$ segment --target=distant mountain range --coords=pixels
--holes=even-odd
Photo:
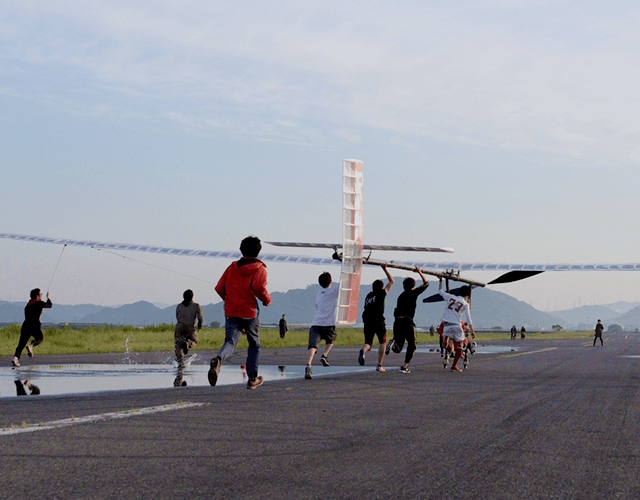
[[[640,327],[640,303],[620,302],[606,306],[583,306],[578,308],[550,313],[539,311],[528,304],[503,293],[483,288],[473,290],[472,307],[472,316],[475,327],[486,329],[497,327],[507,330],[514,324],[519,328],[524,325],[529,330],[550,329],[554,325],[560,325],[564,328],[591,329],[600,318],[606,326],[617,323],[630,330]],[[73,305],[54,304],[53,309],[46,309],[42,317],[42,323],[72,323],[128,325],[141,326],[165,323],[175,323],[175,305],[163,308],[144,301],[117,307],[105,307],[91,304]],[[320,285],[311,285],[306,288],[272,293],[273,302],[270,306],[261,308],[260,319],[263,324],[276,324],[284,313],[289,324],[310,324],[315,313],[315,298]],[[421,299],[437,293],[438,282],[431,282],[429,287],[420,297],[415,319],[418,326],[438,325],[443,309],[443,302],[423,304]],[[23,321],[25,303],[0,301],[0,323],[19,323]],[[224,324],[223,302],[202,306],[205,324],[216,322]],[[386,315],[388,326],[392,324],[393,312],[398,296],[402,292],[401,279],[397,279],[396,284],[386,300]],[[362,313],[364,298],[371,289],[371,285],[362,285],[360,295],[359,313]]]

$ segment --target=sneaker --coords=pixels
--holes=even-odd
[[[33,357],[33,346],[31,345],[27,345],[26,349],[27,349],[28,356],[31,358]]]
[[[312,378],[312,370],[310,365],[307,365],[305,369],[305,379],[311,380]]]
[[[263,377],[259,375],[256,379],[250,380],[247,383],[247,384],[246,388],[250,390],[256,389],[256,388],[260,387],[263,383]]]
[[[389,355],[394,344],[394,340],[392,338],[387,344],[385,350],[385,355]]]
[[[324,355],[322,355],[320,359],[323,366],[327,367],[330,366],[330,365],[326,356]]]
[[[221,359],[218,357],[216,357],[211,360],[210,364],[210,368],[208,372],[208,379],[211,386],[215,386],[217,382],[218,377],[221,367]]]
[[[14,357],[12,361],[13,366],[17,367],[21,366],[20,365],[19,361],[17,357]]]
[[[408,367],[401,366],[399,370],[400,373],[407,374],[411,373],[411,372]]]
[[[452,367],[451,370],[451,372],[462,372],[463,370],[457,367]]]
[[[376,369],[376,371],[380,372],[384,372],[386,371],[384,367],[380,365],[378,365]]]
[[[362,366],[364,366],[365,362],[365,358],[364,351],[362,348],[359,353],[358,360],[359,364]]]

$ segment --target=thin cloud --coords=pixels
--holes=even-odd
[[[221,123],[231,133],[254,135],[264,140],[329,143],[337,136],[352,142],[362,127],[392,132],[410,142],[422,138],[518,151],[540,151],[595,164],[638,161],[637,148],[640,137],[640,94],[636,87],[640,44],[636,34],[640,11],[633,3],[605,9],[580,3],[502,2],[435,4],[394,3],[382,4],[293,2],[273,4],[246,2],[213,6],[192,2],[34,2],[7,5],[0,29],[4,47],[0,56],[20,68],[5,87],[5,93],[18,93],[21,82],[45,75],[46,87],[33,84],[25,92],[29,97],[76,107],[78,112],[132,115],[173,120],[188,133],[217,133]]]

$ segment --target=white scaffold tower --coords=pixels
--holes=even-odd
[[[358,305],[363,257],[363,162],[358,160],[343,160],[343,228],[342,261],[338,302],[337,325],[351,325],[356,323],[358,315]]]

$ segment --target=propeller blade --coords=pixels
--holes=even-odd
[[[545,271],[525,271],[517,270],[508,272],[502,275],[488,283],[489,285],[494,284],[499,284],[510,283],[518,281],[534,276]]]
[[[432,303],[444,301],[444,299],[441,295],[437,294],[436,294],[422,300],[423,303]]]
[[[433,295],[424,299],[423,298],[423,303],[432,303],[437,302],[444,301],[444,299],[439,293],[434,295]],[[451,289],[449,293],[453,295],[457,295],[459,294],[462,287],[457,287],[459,288]]]

